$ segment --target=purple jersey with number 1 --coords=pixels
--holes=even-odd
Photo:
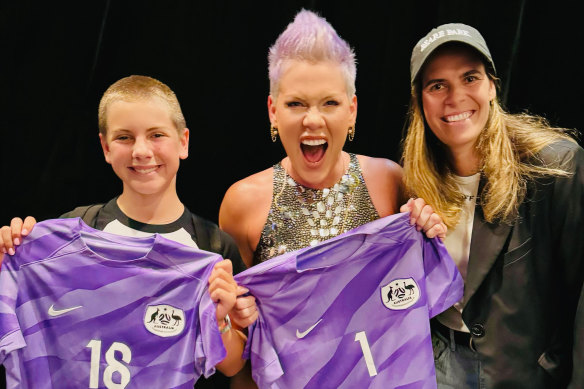
[[[48,220],[37,224],[14,256],[5,258],[0,274],[0,360],[6,367],[8,388],[192,388],[200,374],[211,375],[214,371],[214,366],[226,356],[215,318],[215,307],[207,292],[207,281],[214,264],[221,259],[220,255],[191,248],[156,235],[146,238],[130,238],[94,230],[77,218]]]
[[[316,246],[285,254],[253,267],[237,275],[236,281],[247,288],[256,297],[260,315],[249,335],[246,352],[251,361],[253,379],[262,388],[436,388],[429,319],[459,301],[463,292],[462,278],[442,243],[437,239],[427,239],[409,223],[409,214],[398,214],[376,220]]]

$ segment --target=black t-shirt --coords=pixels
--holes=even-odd
[[[132,219],[125,215],[117,204],[117,197],[104,204],[79,207],[60,216],[62,218],[81,217],[85,223],[94,228],[119,235],[141,237],[147,236],[158,233],[171,240],[193,247],[222,254],[223,258],[232,260],[234,275],[246,269],[245,265],[242,260],[237,246],[231,236],[219,229],[217,225],[192,213],[185,207],[183,214],[176,221],[166,224],[147,224]]]

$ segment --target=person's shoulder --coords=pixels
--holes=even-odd
[[[240,180],[231,185],[227,192],[235,192],[238,194],[247,194],[251,191],[267,186],[271,186],[273,178],[273,167],[269,168],[251,175]]]
[[[220,230],[217,224],[190,211],[189,212],[190,216],[194,225],[197,229],[201,229],[207,232],[208,233],[214,233],[220,231]]]
[[[545,165],[549,167],[562,167],[567,168],[566,164],[573,165],[577,164],[581,166],[584,162],[584,150],[576,141],[568,139],[561,139],[542,148],[538,154],[538,159]]]
[[[79,217],[83,219],[89,214],[94,212],[96,213],[106,205],[103,203],[97,203],[95,204],[87,205],[75,207],[74,209],[63,214],[58,217],[61,218],[72,218]]]
[[[358,155],[359,162],[361,166],[361,172],[371,200],[380,217],[383,217],[398,212],[399,208],[399,204],[403,199],[402,168],[396,163],[388,159],[371,157]]]
[[[220,230],[219,226],[215,223],[194,213],[189,211],[193,226],[194,226],[198,246],[205,250],[217,251],[221,245],[222,247],[225,241],[230,241],[229,235]],[[218,241],[221,244],[217,245]],[[217,247],[211,247],[215,245]]]
[[[402,174],[402,167],[397,163],[391,160],[385,158],[373,157],[362,155],[357,155],[362,171],[364,175],[369,175],[377,177],[386,177],[401,180]]]
[[[236,182],[229,187],[225,194],[221,207],[226,206],[230,208],[235,207],[243,209],[246,209],[256,203],[257,203],[258,199],[267,196],[271,197],[273,181],[273,167],[269,168],[244,178]]]

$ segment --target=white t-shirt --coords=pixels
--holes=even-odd
[[[444,243],[448,251],[455,263],[464,280],[466,281],[467,270],[468,266],[474,215],[480,178],[480,172],[467,177],[456,176],[455,178],[461,193],[465,198],[459,222],[454,229],[448,231]],[[464,307],[464,303],[462,299],[453,306],[438,316],[438,320],[447,327],[460,331],[469,332],[469,330],[463,322],[461,314]]]

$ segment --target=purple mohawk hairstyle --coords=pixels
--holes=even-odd
[[[285,31],[281,33],[274,44],[269,50],[268,60],[269,64],[270,93],[275,100],[277,97],[279,80],[285,68],[286,62],[292,60],[298,60],[315,62],[322,61],[329,61],[340,64],[346,83],[347,93],[350,97],[355,93],[356,65],[355,54],[347,42],[342,39],[325,19],[310,11],[302,9],[295,17],[293,22],[288,25]]]

